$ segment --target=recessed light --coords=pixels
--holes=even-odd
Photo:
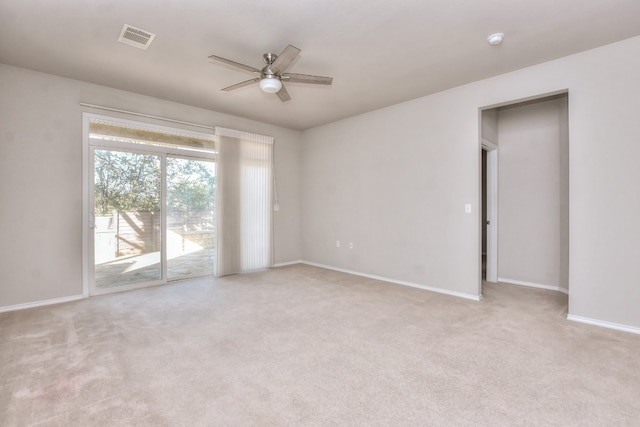
[[[487,40],[489,44],[494,46],[498,45],[502,43],[504,37],[504,33],[495,33],[488,36]]]

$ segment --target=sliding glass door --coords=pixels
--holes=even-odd
[[[133,122],[109,121],[102,118],[88,121],[88,214],[90,231],[88,241],[88,290],[91,295],[166,283],[173,280],[214,274],[216,250],[215,215],[215,186],[216,168],[213,136],[164,128],[160,129]]]

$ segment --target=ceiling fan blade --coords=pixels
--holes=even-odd
[[[290,82],[303,83],[318,84],[331,85],[333,79],[330,77],[319,76],[302,74],[290,73],[286,73],[281,76],[282,79]]]
[[[283,85],[279,91],[277,93],[278,96],[282,102],[286,102],[290,100],[291,98],[289,94],[284,85]]]
[[[300,54],[301,50],[289,44],[276,59],[271,65],[270,68],[273,72],[277,74],[285,72],[292,64],[299,54]]]
[[[208,57],[211,60],[221,62],[249,72],[256,73],[260,74],[261,72],[262,71],[253,67],[236,62],[225,58],[214,55],[212,55]]]
[[[260,81],[259,77],[252,79],[232,85],[222,89],[220,90],[224,91],[230,91],[244,87]]]

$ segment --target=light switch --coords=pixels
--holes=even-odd
[[[471,205],[470,203],[466,203],[464,209],[465,207],[465,213],[471,213]]]

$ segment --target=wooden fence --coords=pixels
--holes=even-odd
[[[96,216],[96,240],[95,251],[96,262],[106,262],[122,256],[135,255],[159,251],[161,247],[161,216],[159,211],[128,211],[124,212],[114,211],[112,215]],[[172,213],[167,217],[168,227],[171,231],[181,235],[183,239],[187,239],[204,247],[212,247],[214,237],[213,212],[190,212],[188,213]]]

